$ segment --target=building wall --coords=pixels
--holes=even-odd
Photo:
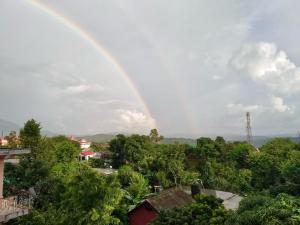
[[[129,219],[130,225],[147,225],[156,218],[157,214],[148,204],[149,203],[144,203],[138,207],[132,211],[131,211],[129,215]]]
[[[4,170],[4,156],[0,156],[0,202],[3,197],[3,186]]]
[[[80,147],[83,149],[90,148],[91,143],[80,143]]]
[[[0,146],[7,146],[8,145],[8,141],[5,139],[0,139]]]

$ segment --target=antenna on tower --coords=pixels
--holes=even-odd
[[[252,145],[253,143],[253,139],[251,126],[250,113],[251,112],[246,112],[246,119],[247,123],[246,126],[247,138],[247,142]]]

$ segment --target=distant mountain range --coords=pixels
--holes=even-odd
[[[78,138],[82,138],[87,139],[87,140],[92,142],[103,143],[108,142],[113,139],[116,135],[114,134],[97,134],[95,135],[90,135],[78,137]],[[190,138],[181,138],[165,137],[162,142],[162,143],[167,144],[175,143],[188,144],[194,146],[196,145],[196,139]],[[254,136],[253,138],[253,142],[254,146],[259,147],[261,146],[271,139],[275,137],[276,136]],[[243,136],[224,136],[224,138],[228,141],[245,141],[247,137]],[[293,142],[298,143],[299,143],[299,138],[297,137],[289,137]],[[283,136],[286,137],[288,136]]]
[[[17,131],[15,132],[19,133],[21,126],[17,124],[10,121],[5,120],[1,119],[0,120],[0,135],[1,137],[3,133],[4,136],[8,135],[11,131]],[[46,130],[42,129],[41,132],[42,135],[44,136],[51,137],[56,136],[59,134]]]
[[[79,138],[84,138],[92,142],[100,143],[104,143],[108,142],[114,138],[118,133],[117,132],[115,133],[104,134],[86,135],[81,135],[76,137]],[[297,143],[299,143],[299,138],[288,134],[280,134],[282,135],[264,136],[254,136],[253,139],[253,144],[257,147],[259,147],[265,143],[269,140],[275,137],[288,137],[293,141]],[[182,137],[175,135],[178,137],[165,137],[162,142],[162,143],[167,144],[169,144],[177,142],[183,144],[196,145],[196,138],[188,138],[188,135],[181,135],[185,137]],[[9,134],[10,131],[14,131],[19,132],[21,126],[15,123],[6,120],[0,119],[0,134],[1,136],[3,131],[4,136]],[[225,140],[230,141],[245,141],[246,137],[245,136],[233,135],[224,135]],[[42,129],[41,134],[42,132],[42,135],[50,137],[60,135],[51,131]],[[216,135],[201,135],[203,136],[215,138]],[[128,133],[124,135],[130,135]]]
[[[11,122],[6,120],[0,119],[0,133],[1,137],[3,133],[4,136],[9,134],[12,130],[13,131],[19,132],[20,128],[20,126],[15,123]]]
[[[78,136],[77,137],[78,139],[83,138],[91,142],[101,143],[105,143],[108,142],[114,138],[115,138],[116,135],[114,134],[96,134],[94,135]]]

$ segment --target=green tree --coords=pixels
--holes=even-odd
[[[105,167],[106,163],[105,165],[105,160],[101,158],[89,158],[88,163],[89,161],[89,165],[93,168],[101,168]]]
[[[300,151],[294,150],[289,153],[288,159],[282,162],[280,167],[280,171],[282,178],[284,181],[284,183],[275,187],[272,187],[271,192],[271,193],[276,195],[277,194],[282,192],[287,193],[293,195],[300,195]]]
[[[118,174],[117,176],[123,190],[124,188],[125,192],[125,196],[124,202],[126,205],[127,211],[131,208],[133,207],[145,198],[146,198],[149,193],[148,182],[143,176],[143,175],[135,171],[128,165],[124,165],[118,170]]]
[[[229,150],[230,146],[228,145],[223,137],[219,136],[217,136],[215,140],[215,148],[217,152],[216,158],[218,162],[225,163],[227,163],[229,160]]]
[[[52,138],[42,137],[40,140],[38,145],[36,149],[35,150],[35,156],[36,160],[42,162],[42,163],[47,165],[50,167],[54,165],[57,161],[57,154],[56,150],[55,143]]]
[[[168,211],[164,211],[150,224],[155,225],[176,225],[180,224],[187,225],[204,225],[208,224],[215,225],[223,225],[230,213],[226,210],[222,204],[222,200],[216,198],[212,196],[196,196],[196,203],[193,203],[182,208],[179,208]]]
[[[202,137],[198,139],[197,140],[197,144],[196,148],[201,159],[204,160],[208,160],[210,158],[216,157],[217,153],[215,146],[215,142],[210,138]]]
[[[122,198],[123,194],[122,190],[119,188],[116,180],[109,180],[109,179],[99,175],[86,166],[80,166],[77,171],[77,173],[67,185],[66,191],[62,195],[63,200],[60,204],[60,210],[66,214],[61,218],[62,224],[68,224],[73,225],[75,220],[78,225],[92,224],[99,225],[116,224],[120,221],[111,215],[114,210],[118,205]]]
[[[259,190],[270,187],[271,185],[275,185],[278,181],[280,177],[279,175],[279,171],[274,162],[271,156],[262,152],[256,152],[252,154],[250,154],[250,169],[252,173],[252,180],[251,182],[253,187]]]
[[[136,168],[138,168],[139,170],[140,164],[139,162],[143,161],[149,151],[150,151],[151,147],[151,143],[149,137],[145,136],[135,135],[131,135],[133,136],[128,137],[125,144],[125,151],[126,161]]]
[[[125,149],[126,137],[123,135],[120,134],[115,137],[117,138],[112,139],[109,143],[109,152],[110,150],[113,154],[112,155],[112,160],[113,166],[114,168],[118,168],[126,163],[126,153]]]
[[[288,138],[275,138],[269,141],[264,145],[260,148],[260,151],[268,154],[271,156],[272,156],[274,163],[280,163],[280,161],[285,160],[287,157],[290,151],[295,150],[297,150],[297,145],[294,143]]]
[[[156,130],[158,129],[151,129],[150,134],[149,136],[151,141],[155,143],[157,143],[161,141],[162,139],[163,141],[163,136],[159,135],[158,131]]]
[[[300,185],[300,151],[291,151],[287,160],[282,164],[281,168],[281,172],[284,178],[289,182]]]
[[[74,161],[79,154],[81,150],[79,147],[75,146],[72,142],[68,140],[69,141],[64,141],[55,145],[56,149],[57,159],[58,162],[69,162]]]
[[[246,198],[240,202],[239,209],[233,214],[229,218],[226,222],[227,225],[275,225],[280,224],[293,225],[300,224],[300,199],[295,197],[289,196],[285,194],[281,194],[274,198],[263,196],[251,196]]]
[[[152,147],[152,144],[149,137],[148,136],[140,135],[131,135],[130,137],[126,137],[123,135],[117,135],[117,137],[111,141],[109,145],[110,145],[109,150],[113,153],[112,158],[114,167],[117,168],[125,164],[129,164],[133,166],[135,170],[140,170],[141,168],[141,164],[143,164],[145,159],[150,152]]]
[[[156,175],[157,181],[165,187],[182,184],[188,185],[193,183],[198,179],[198,174],[194,172],[187,171],[185,167],[185,161],[186,157],[185,152],[185,145],[177,144],[171,144],[169,145],[162,145],[158,151],[156,151],[156,155],[152,165],[151,164],[152,171],[156,171]]]
[[[52,168],[50,175],[45,177],[44,185],[38,192],[38,197],[35,203],[35,207],[29,216],[21,217],[17,220],[16,224],[60,225],[84,225],[88,224],[95,225],[119,224],[119,219],[112,215],[114,210],[119,206],[120,202],[123,197],[124,193],[120,188],[118,181],[114,176],[109,177],[101,176],[96,172],[92,170],[89,166],[82,163],[74,162],[68,163],[64,162],[56,165]]]
[[[21,144],[23,148],[31,148],[32,154],[35,157],[38,146],[41,139],[41,133],[40,135],[41,127],[39,123],[37,123],[34,119],[30,119],[32,120],[29,120],[25,123],[23,128],[20,131],[20,136]]]
[[[242,168],[249,168],[249,154],[252,152],[256,151],[253,146],[247,143],[238,143],[234,145],[230,153],[232,159],[235,163],[237,167],[237,168],[241,169]]]

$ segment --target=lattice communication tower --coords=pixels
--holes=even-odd
[[[251,125],[250,112],[246,112],[246,122],[247,120],[246,124],[247,140],[247,141],[249,144],[253,144],[253,139]]]

